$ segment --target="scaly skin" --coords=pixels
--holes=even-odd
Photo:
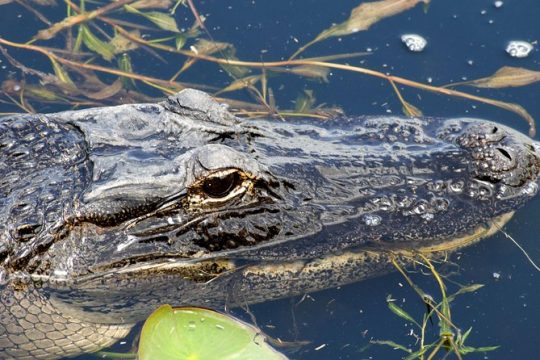
[[[0,358],[55,358],[99,350],[125,336],[135,322],[140,321],[161,303],[219,306],[258,302],[314,291],[368,278],[390,271],[392,258],[407,265],[418,252],[434,259],[491,234],[508,220],[513,213],[537,193],[539,172],[538,145],[525,136],[500,124],[474,119],[405,119],[394,117],[362,117],[337,119],[319,123],[305,120],[286,122],[268,120],[244,121],[236,118],[204,93],[188,89],[158,104],[131,105],[42,115],[0,118],[0,332]]]
[[[131,329],[132,325],[128,324],[113,325],[88,322],[65,314],[63,310],[46,297],[31,283],[25,283],[21,280],[17,285],[11,284],[3,287],[0,293],[0,340],[1,358],[26,359],[53,359],[58,357],[97,351],[112,344],[126,336]]]

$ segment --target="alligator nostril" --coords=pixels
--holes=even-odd
[[[497,148],[498,151],[505,157],[510,161],[512,161],[512,157],[508,151],[502,148]]]
[[[492,134],[496,134],[498,131],[498,127],[494,126],[493,127],[491,133]]]

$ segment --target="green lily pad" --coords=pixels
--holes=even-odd
[[[267,344],[265,336],[256,328],[232,317],[209,309],[190,307],[173,308],[169,305],[161,305],[146,321],[142,330],[138,353],[138,360],[193,360],[258,359],[263,360],[286,359],[286,357],[275,350]]]

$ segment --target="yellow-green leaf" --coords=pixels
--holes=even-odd
[[[306,113],[310,111],[313,107],[316,101],[316,99],[314,95],[313,90],[304,90],[303,92],[299,94],[295,102],[295,111],[299,113]]]
[[[474,292],[483,287],[485,285],[481,284],[473,284],[466,286],[462,286],[457,292],[449,296],[448,297],[448,301],[450,302],[454,300],[457,296],[467,293]]]
[[[289,72],[302,76],[319,80],[324,82],[328,82],[328,77],[330,69],[325,67],[309,65],[302,65],[296,66],[291,68]]]
[[[368,29],[373,24],[385,18],[398,14],[411,8],[422,2],[427,4],[431,0],[383,0],[371,2],[363,3],[352,10],[349,19],[342,23],[328,29],[319,35],[319,38],[326,38],[332,36],[340,36],[347,35]]]
[[[187,40],[187,38],[184,34],[180,34],[175,37],[175,45],[177,50],[180,50],[185,44]]]
[[[120,69],[121,70],[128,73],[133,73],[133,68],[130,57],[128,54],[122,54],[118,60],[118,65]],[[126,77],[121,77],[123,84],[124,88],[133,89],[137,88],[134,79]]]
[[[229,75],[235,79],[241,78],[245,77],[251,72],[249,68],[228,64],[219,64]],[[239,59],[235,56],[236,50],[232,44],[222,43],[223,44],[230,45],[220,50],[220,55],[225,58],[229,60],[237,60]]]
[[[160,28],[164,30],[175,32],[180,32],[177,26],[176,20],[170,15],[158,12],[152,11],[154,12],[148,12],[144,13],[144,16],[155,24]]]
[[[482,284],[472,284],[470,285],[464,286],[459,289],[456,293],[456,295],[472,292],[474,292],[483,287],[485,286]]]
[[[233,46],[232,44],[223,42],[212,41],[204,39],[200,39],[194,44],[190,47],[195,50],[199,54],[209,55],[217,52],[222,51]]]
[[[115,54],[123,53],[129,51],[137,49],[139,45],[121,34],[118,33],[110,42],[110,46],[111,45]],[[137,38],[140,38],[140,31],[136,30],[129,33]]]
[[[212,41],[204,39],[200,39],[194,44],[190,46],[190,50],[195,54],[208,55],[218,52],[222,52],[231,47],[232,47],[232,44],[221,42]],[[196,58],[190,58],[185,61],[182,67],[171,79],[172,80],[176,79],[178,76],[192,66],[197,60]],[[220,65],[225,68],[229,65]]]
[[[118,78],[117,80],[110,85],[107,86],[97,92],[91,93],[85,93],[85,96],[92,99],[97,100],[104,100],[109,98],[115,95],[121,90],[123,89],[123,83],[121,78]]]
[[[420,328],[420,326],[412,316],[407,313],[407,312],[397,305],[392,301],[388,301],[387,304],[390,310],[397,315],[402,318],[419,326]]]
[[[472,327],[470,327],[466,332],[461,335],[461,337],[459,337],[460,344],[463,345],[467,339],[470,334],[472,330]]]
[[[221,93],[235,91],[246,88],[254,85],[259,81],[261,80],[261,75],[253,75],[244,78],[238,79],[234,81],[229,85],[218,92],[216,95]]]
[[[390,346],[391,347],[394,349],[398,349],[408,353],[412,353],[412,350],[402,345],[390,340],[371,340],[370,343],[374,344]]]
[[[141,332],[138,353],[138,359],[142,360],[217,359],[246,359],[269,360],[287,360],[285,356],[272,348],[263,333],[258,329],[230,316],[207,309],[190,307],[174,308],[168,305],[162,305],[145,322]]]
[[[497,350],[500,346],[488,346],[484,347],[480,347],[474,348],[474,351],[477,352],[488,352]]]
[[[113,46],[108,43],[104,42],[93,34],[86,25],[81,25],[80,28],[82,40],[86,47],[91,50],[102,56],[105,60],[109,61],[113,58],[115,54]]]
[[[74,86],[73,82],[70,78],[68,74],[57,61],[50,57],[51,58],[49,58],[52,64],[54,72],[57,78],[63,83],[68,84],[72,86]]]
[[[415,352],[410,353],[410,355],[409,355],[402,360],[409,360],[424,359],[423,356],[426,352],[432,348],[434,346],[431,344],[425,346],[419,350]]]
[[[423,114],[421,110],[407,101],[403,100],[402,102],[403,106],[402,105],[402,110],[405,115],[409,117],[419,117],[423,116]]]
[[[169,9],[172,5],[173,2],[170,0],[139,0],[129,5],[132,7],[136,9],[146,9],[150,8],[161,9]]]
[[[458,83],[461,85],[469,85],[482,88],[493,88],[516,87],[525,86],[540,81],[540,71],[536,71],[520,68],[504,66],[491,76],[475,80],[462,83]]]
[[[25,88],[26,94],[44,100],[49,101],[53,101],[62,100],[62,98],[56,93],[45,88],[46,87],[38,86],[26,86]]]
[[[148,12],[144,12],[140,11],[133,7],[128,5],[124,5],[125,9],[129,12],[142,16],[152,22],[160,28],[164,30],[175,32],[179,33],[180,32],[177,26],[176,21],[173,16],[163,13],[154,11]]]
[[[370,26],[383,19],[400,13],[414,7],[421,2],[428,4],[431,0],[379,0],[381,1],[367,2],[363,3],[352,10],[349,19],[343,22],[333,26],[323,31],[313,40],[298,50],[291,58],[295,57],[311,45],[331,37],[350,35],[357,32],[367,30]]]
[[[56,6],[57,4],[58,3],[54,0],[30,0],[34,3],[41,6]]]

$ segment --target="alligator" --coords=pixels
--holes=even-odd
[[[220,307],[260,302],[342,285],[391,271],[395,260],[407,265],[417,256],[438,258],[496,232],[509,220],[513,213],[536,194],[540,169],[539,144],[509,127],[488,121],[466,118],[343,117],[324,121],[307,120],[240,119],[204,92],[187,89],[156,104],[132,104],[43,115],[19,115],[0,118],[0,352],[2,358],[39,359],[67,357],[104,348],[126,336],[134,324],[163,303]]]

